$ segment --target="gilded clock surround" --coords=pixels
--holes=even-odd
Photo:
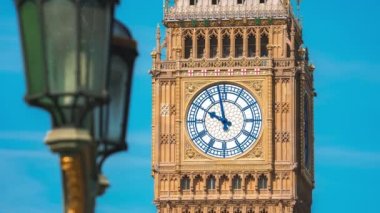
[[[191,139],[188,134],[184,134],[183,135],[183,140],[186,141],[182,149],[185,154],[183,160],[186,161],[185,159],[196,161],[197,160],[192,157],[187,156],[187,152],[192,154],[196,149],[199,153],[197,159],[202,161],[208,159],[215,160],[219,160],[232,161],[236,159],[253,159],[257,160],[263,157],[264,149],[268,149],[268,147],[263,147],[260,141],[262,137],[268,136],[264,130],[269,129],[267,125],[265,129],[266,121],[266,117],[271,117],[271,115],[266,116],[267,110],[265,110],[270,102],[270,100],[262,100],[262,88],[264,79],[258,79],[254,77],[255,81],[249,81],[249,79],[240,80],[229,77],[225,78],[219,78],[216,80],[198,79],[194,79],[190,78],[187,80],[183,79],[183,84],[185,89],[182,93],[182,97],[186,97],[180,102],[184,103],[183,113],[181,119],[183,121],[182,132],[187,133],[186,126],[186,113],[188,112],[188,108],[191,104],[194,97],[198,95],[198,93],[204,89],[213,85],[223,83],[227,83],[239,86],[243,88],[253,95],[258,103],[262,111],[262,129],[259,134],[256,141],[247,151],[241,154],[231,158],[223,159],[211,156],[204,153],[199,150],[191,141]],[[257,82],[260,82],[260,88],[258,91],[256,86]],[[255,154],[251,153],[254,148]],[[258,146],[259,142],[261,144]],[[191,149],[188,148],[191,146]]]
[[[263,13],[239,13],[239,5],[229,5],[230,13],[217,13],[214,19],[205,17],[214,9],[210,6],[185,6],[187,0],[176,0],[171,9],[168,4],[169,0],[165,0],[164,23],[166,30],[163,40],[159,28],[156,34],[156,47],[152,54],[153,64],[150,73],[152,77],[152,175],[154,179],[154,202],[157,207],[157,212],[165,213],[311,213],[312,193],[314,181],[313,97],[314,99],[313,78],[314,65],[309,64],[308,51],[303,47],[302,28],[292,12],[288,1],[268,0],[267,6],[245,5],[247,10],[258,11],[263,10]],[[243,154],[230,158],[224,159],[212,157],[201,152],[191,141],[186,128],[186,115],[189,105],[196,95],[204,88],[222,82],[230,82],[243,87],[253,95],[259,103],[262,113],[262,129],[256,142]],[[228,35],[230,43],[230,55],[223,58],[222,51],[223,45],[222,41],[223,35]],[[255,56],[249,55],[248,37],[255,35]],[[216,36],[218,41],[216,56],[211,58],[211,36]],[[304,98],[308,99],[309,122],[304,122]],[[236,36],[241,36],[243,40],[242,53],[235,49]],[[190,51],[186,50],[185,37],[191,38],[192,44]],[[309,146],[305,152],[305,128],[308,132]],[[262,39],[268,36],[268,45],[262,45]],[[205,38],[205,44],[198,43],[199,38]],[[209,186],[211,178],[215,181],[213,187]],[[276,11],[271,11],[271,4],[275,4]],[[309,166],[304,162],[309,154]],[[207,0],[197,0],[203,4],[207,4]],[[221,0],[220,2],[233,2],[233,0]],[[196,50],[205,46],[204,52]],[[194,19],[182,18],[195,15]],[[221,6],[218,10],[224,11],[225,7]],[[165,50],[165,59],[161,56]],[[190,54],[189,58],[185,57],[186,53]],[[262,48],[266,49],[263,56]]]

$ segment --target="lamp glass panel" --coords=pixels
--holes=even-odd
[[[109,47],[109,38],[111,31],[111,6],[108,2],[102,3],[98,3],[101,1],[82,1],[80,8],[81,12],[80,19],[81,30],[80,47],[80,85],[81,89],[98,95],[105,91],[107,78]]]
[[[43,6],[44,24],[45,32],[46,52],[47,64],[49,75],[49,85],[52,94],[73,93],[77,91],[77,60],[78,56],[77,54],[78,44],[77,40],[78,32],[78,28],[76,19],[77,13],[74,1],[64,0],[49,0]],[[73,100],[70,96],[63,99],[61,104],[66,105],[71,105]]]
[[[44,74],[44,62],[42,46],[41,26],[40,25],[39,18],[38,9],[35,2],[31,1],[26,1],[21,5],[20,12],[20,19],[23,36],[24,53],[25,61],[25,67],[27,71],[28,91],[28,95],[32,96],[37,94],[41,94],[44,90],[46,82],[44,82],[45,77]]]
[[[108,106],[108,114],[107,139],[110,141],[114,141],[121,142],[124,131],[124,120],[126,115],[125,111],[126,95],[126,91],[127,75],[129,71],[129,67],[125,60],[123,60],[120,56],[114,55],[111,58],[111,69],[109,81],[109,86],[108,86],[110,97],[110,102]]]

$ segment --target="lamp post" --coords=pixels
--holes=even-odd
[[[125,148],[125,131],[133,64],[134,59],[137,54],[135,48],[130,51],[119,50],[113,44],[111,49],[117,49],[120,53],[121,60],[126,66],[120,68],[120,63],[112,58],[112,70],[109,69],[110,48],[113,22],[113,12],[118,0],[14,0],[18,12],[23,50],[27,88],[26,101],[31,105],[43,108],[51,113],[53,128],[47,135],[45,141],[52,151],[60,155],[63,183],[65,212],[72,213],[93,212],[96,197],[99,191],[99,179],[100,167],[105,158],[112,153]],[[130,36],[120,38],[122,44],[127,43],[133,43],[132,38]],[[113,81],[119,74],[123,80]],[[114,31],[116,38],[112,38],[112,45],[118,38]],[[116,113],[124,112],[117,118]],[[125,68],[125,73],[121,72],[121,68]],[[121,23],[115,22],[116,28]]]
[[[90,116],[88,123],[89,124],[88,128],[92,133],[97,144],[97,169],[99,172],[99,194],[103,193],[106,187],[108,187],[108,182],[101,173],[102,166],[107,157],[117,152],[122,151],[127,149],[126,138],[126,132],[128,120],[128,113],[133,74],[134,61],[137,55],[136,43],[132,38],[131,34],[127,28],[121,23],[119,21],[115,20],[113,24],[113,35],[111,45],[111,52],[110,59],[111,63],[110,74],[108,85],[108,89],[110,96],[111,103],[97,107]]]

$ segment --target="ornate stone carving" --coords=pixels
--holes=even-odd
[[[194,149],[189,143],[190,142],[185,142],[184,147],[185,156],[185,160],[200,159],[206,159],[205,157],[200,154],[195,150]]]
[[[256,145],[253,146],[255,146],[252,150],[242,157],[242,158],[257,159],[262,159],[263,157],[263,145],[261,140],[259,141],[258,141]]]
[[[207,82],[197,82],[195,83],[191,82],[189,83],[185,83],[185,97],[187,101],[200,87],[206,83]]]
[[[164,103],[161,104],[161,108],[160,112],[161,116],[169,116],[170,110],[170,108],[168,104]]]
[[[276,102],[275,105],[275,112],[278,113],[288,113],[290,109],[290,104],[287,102]]]
[[[262,90],[263,86],[262,81],[253,81],[251,85],[254,90],[255,90],[256,94],[260,97],[262,97]]]
[[[162,134],[160,137],[160,143],[163,144],[176,144],[176,135],[174,134]]]
[[[276,132],[275,135],[275,142],[283,142],[285,143],[290,141],[290,133],[286,131],[282,131],[284,132]]]

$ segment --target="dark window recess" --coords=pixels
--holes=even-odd
[[[216,180],[215,182],[215,177],[212,176],[208,179],[207,184],[207,189],[211,189],[211,190],[215,189],[215,184]]]
[[[237,4],[244,4],[245,0],[237,0]]]
[[[205,38],[203,36],[199,36],[201,37],[198,37],[197,44],[197,58],[202,58],[204,56],[205,48]]]
[[[190,0],[190,5],[196,5],[198,0]]]
[[[210,39],[210,58],[215,58],[217,55],[217,48],[218,44],[217,37],[214,35],[212,35]]]
[[[185,58],[187,59],[191,57],[192,47],[192,38],[189,36],[188,35],[185,39]]]
[[[256,55],[256,36],[255,36],[251,34],[250,36],[249,34],[248,41],[248,57],[255,57]]]
[[[236,190],[241,189],[241,178],[239,176],[235,176],[233,180],[233,189]]]
[[[260,47],[261,45],[261,52],[260,56],[263,57],[267,57],[268,55],[268,49],[267,47],[269,42],[268,35],[262,35],[261,40]]]
[[[266,0],[260,0],[260,4],[266,3]]]
[[[241,35],[237,35],[235,39],[235,57],[242,57],[243,55],[243,37]]]
[[[261,175],[259,178],[258,183],[258,188],[261,189],[266,189],[267,187],[267,177],[265,175]]]
[[[224,35],[223,37],[222,44],[223,42],[223,47],[222,56],[225,58],[230,56],[230,39],[228,35]]]
[[[289,58],[291,57],[291,51],[290,46],[291,45],[287,44],[287,50],[286,51],[288,59]]]
[[[189,190],[190,188],[190,181],[189,177],[186,176],[182,178],[181,183],[181,189],[184,190]]]
[[[220,1],[221,0],[212,0],[212,5],[218,5]]]

